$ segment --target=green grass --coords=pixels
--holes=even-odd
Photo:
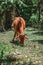
[[[28,36],[28,39],[27,40],[25,40],[25,46],[24,47],[22,47],[18,44],[18,45],[15,45],[15,44],[9,42],[12,40],[14,32],[13,31],[7,31],[5,33],[0,33],[0,57],[1,57],[1,53],[3,49],[3,59],[5,59],[7,55],[8,52],[12,53],[12,52],[21,52],[21,54],[26,55],[27,57],[26,59],[23,59],[24,60],[24,62],[28,63],[26,65],[30,65],[28,64],[29,61],[28,61],[28,59],[30,60],[30,58],[33,63],[36,63],[35,65],[43,65],[43,34],[41,34],[43,31],[34,30],[34,28],[30,28],[30,27],[26,28],[24,33]],[[7,65],[6,63],[4,65]],[[17,60],[18,62],[20,62]],[[40,62],[38,63],[38,62]],[[41,32],[41,33],[40,33]],[[36,62],[37,62],[37,63]],[[10,64],[9,65],[10,65]]]

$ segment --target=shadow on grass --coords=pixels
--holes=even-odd
[[[41,44],[43,44],[43,40],[30,40],[33,42],[37,42]]]
[[[10,41],[10,43],[12,43],[16,45],[20,45],[20,41],[18,40],[13,40],[15,41]]]
[[[43,35],[43,31],[39,32],[32,33],[34,34]]]
[[[43,44],[43,40],[38,40],[38,43]]]
[[[33,29],[29,30],[28,28],[26,31],[36,31]]]

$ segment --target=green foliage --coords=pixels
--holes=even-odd
[[[7,12],[5,11],[12,6],[13,6],[13,2],[10,0],[5,1],[7,0],[3,1],[0,1],[0,14],[5,13],[3,12]]]
[[[34,14],[33,13],[30,19],[32,21],[36,23],[38,22],[38,16]]]
[[[32,7],[33,5],[32,0],[27,1],[27,2],[23,0],[20,0],[16,2],[16,7],[18,14],[24,18],[27,22],[27,24],[29,20],[32,13]]]
[[[43,14],[41,14],[41,17],[40,17],[43,22]]]
[[[33,4],[33,6],[37,6],[38,0],[32,0]]]
[[[13,7],[14,9],[16,9],[16,12],[15,13],[17,13],[18,16],[22,16],[25,19],[28,26],[30,24],[30,20],[34,21],[34,22],[38,22],[38,18],[39,16],[38,15],[39,15],[39,10],[37,14],[37,10],[38,10],[38,0],[2,0],[0,1],[0,19],[2,19],[3,14],[7,12],[8,13],[7,11],[9,11],[10,7]],[[6,19],[6,22],[8,20],[9,21],[12,21],[8,19],[12,19],[10,18],[11,16],[7,16],[6,14],[5,15],[7,16],[7,19],[5,18]],[[42,14],[40,19],[43,20],[43,15]],[[9,23],[8,27],[10,25],[12,25]],[[12,14],[9,12],[9,15]],[[33,14],[35,14],[34,16]],[[12,9],[10,11],[12,10]],[[12,11],[13,12],[13,11]],[[37,15],[38,14],[38,15]],[[1,20],[0,20],[1,21]]]
[[[1,20],[0,30],[2,30],[4,25],[4,28],[6,24],[4,23],[7,22],[11,22],[11,15],[10,17],[11,12],[9,12],[13,9],[14,5],[13,7],[13,2],[9,0],[5,1],[7,0],[3,1],[1,1],[0,4],[0,22]],[[11,25],[11,23],[7,23],[10,24],[8,25],[7,26]],[[7,15],[8,13],[8,17]],[[7,13],[7,14],[6,15],[6,13]],[[10,19],[10,20],[9,21],[9,19]],[[3,24],[3,25],[2,26],[2,24]]]

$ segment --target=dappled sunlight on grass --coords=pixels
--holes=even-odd
[[[41,35],[35,33],[39,32],[37,31],[39,30],[32,30],[32,28],[26,28],[24,33],[28,36],[28,39],[25,40],[25,44],[24,47],[21,47],[18,41],[18,43],[14,42],[16,43],[11,43],[10,41],[12,40],[14,32],[12,31],[8,31],[4,33],[6,34],[0,33],[0,56],[1,58],[1,53],[3,49],[3,58],[5,59],[7,55],[11,53],[11,54],[14,53],[15,53],[23,55],[24,59],[22,60],[24,60],[27,62],[28,59],[32,59],[30,60],[34,63],[38,62],[37,63],[39,62],[39,65],[43,65],[43,35],[39,34]],[[42,43],[42,44],[41,45],[41,43]],[[24,56],[25,56],[25,57],[24,58]],[[25,58],[26,58],[27,59],[25,59]]]

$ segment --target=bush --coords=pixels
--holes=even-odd
[[[40,18],[41,22],[40,20],[40,27],[43,31],[43,13]]]
[[[33,27],[36,26],[36,25],[38,21],[38,16],[34,14],[33,13],[30,19],[30,22]]]

